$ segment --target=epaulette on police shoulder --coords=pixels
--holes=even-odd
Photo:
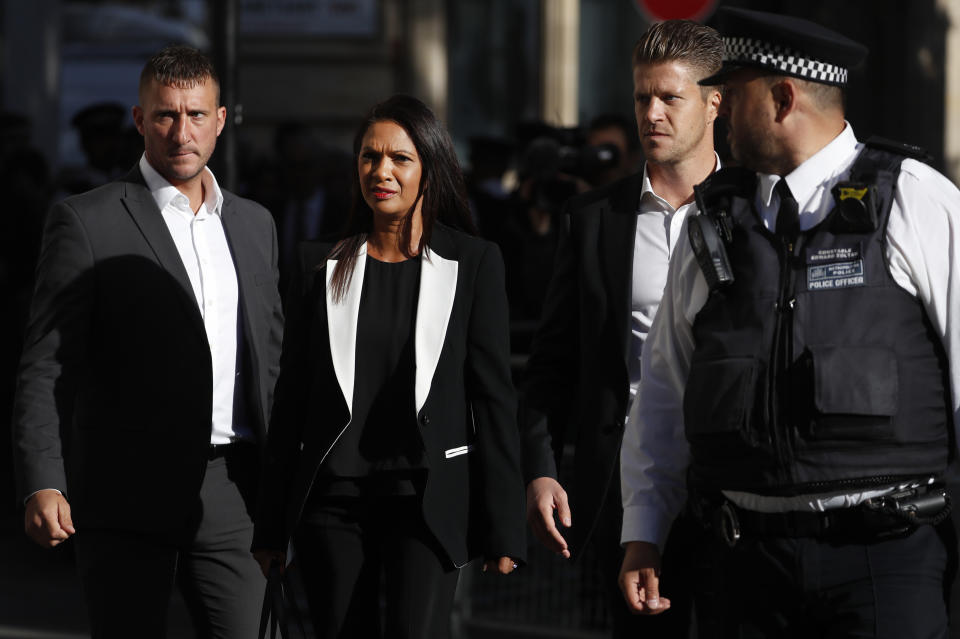
[[[716,205],[733,197],[751,197],[756,187],[756,173],[743,167],[726,167],[712,174],[699,184],[694,187],[696,201],[701,214],[710,214],[714,212]]]
[[[928,163],[932,161],[932,157],[927,150],[920,146],[903,143],[885,138],[880,136],[872,136],[863,143],[868,147],[881,150]]]

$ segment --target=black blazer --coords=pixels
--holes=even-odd
[[[525,408],[523,421],[524,471],[526,482],[541,476],[557,477],[556,459],[562,454],[566,433],[575,436],[574,483],[569,491],[574,524],[567,537],[572,553],[579,554],[591,536],[611,485],[620,480],[616,472],[629,396],[628,360],[630,343],[631,291],[636,214],[642,190],[642,172],[568,201],[569,229],[560,242],[554,272],[526,368],[523,398]]]
[[[171,236],[137,166],[123,179],[54,205],[47,220],[26,339],[19,372],[13,428],[15,467],[21,497],[43,488],[58,488],[67,495],[76,527],[107,527],[156,532],[179,530],[196,502],[207,462],[212,420],[212,365],[204,325],[190,282]],[[222,221],[237,271],[243,341],[237,353],[245,353],[242,382],[247,390],[247,415],[258,437],[264,439],[278,367],[283,321],[277,285],[276,235],[271,215],[258,204],[223,192]]]
[[[502,259],[496,245],[437,224],[421,261],[421,276],[415,328],[415,408],[428,473],[421,503],[425,521],[444,549],[451,564],[461,566],[476,556],[525,558],[524,504],[515,395],[510,376],[508,315]],[[346,297],[335,304],[326,289],[336,261],[324,261],[331,245],[307,242],[303,247],[301,279],[288,300],[288,325],[270,433],[253,549],[285,550],[318,470],[343,431],[350,426],[355,366],[357,318],[364,276],[366,244],[361,249]]]

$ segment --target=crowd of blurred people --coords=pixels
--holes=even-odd
[[[563,222],[563,205],[570,196],[609,184],[635,171],[639,158],[635,123],[628,118],[615,114],[603,114],[593,119],[586,128],[555,128],[540,122],[527,122],[518,126],[516,141],[485,137],[471,138],[469,169],[467,175],[468,190],[476,221],[482,235],[498,243],[503,251],[507,272],[507,287],[512,320],[515,326],[514,350],[524,351],[542,307]]]

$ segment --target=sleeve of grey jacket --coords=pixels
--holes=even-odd
[[[284,312],[278,295],[275,302],[271,309],[271,314],[269,326],[270,332],[266,339],[268,368],[267,373],[267,402],[266,407],[269,415],[272,410],[276,381],[279,375],[280,361],[280,354],[283,340],[284,322]],[[275,288],[279,288],[279,256],[277,232],[273,217],[266,212],[266,218],[269,225],[271,236],[271,260],[270,258],[272,280],[271,285]]]
[[[93,304],[93,255],[86,231],[76,211],[68,203],[62,202],[53,207],[47,218],[36,275],[36,282],[19,369],[12,428],[14,465],[19,495],[23,498],[41,489],[54,488],[66,493],[62,433],[69,430],[72,419],[77,380],[85,358]]]
[[[308,269],[312,274],[312,263],[305,267],[306,260],[301,247],[296,269],[292,272],[286,299],[285,318],[279,373],[274,394],[263,466],[261,472],[252,550],[267,550],[284,551],[292,531],[287,530],[286,512],[292,484],[300,457],[301,427],[307,399],[307,390],[310,374],[307,342],[309,306],[304,299],[310,294]]]

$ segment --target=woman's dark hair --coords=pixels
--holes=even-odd
[[[369,127],[378,122],[391,121],[403,128],[414,144],[421,163],[422,170],[417,198],[405,215],[400,228],[399,248],[408,259],[421,253],[430,243],[434,222],[438,221],[471,234],[477,234],[470,213],[463,176],[449,135],[431,110],[419,99],[405,95],[395,95],[372,107],[364,119],[355,136],[353,144],[355,167],[363,139]],[[363,198],[356,170],[354,174],[351,211],[345,225],[342,239],[334,246],[328,258],[338,260],[332,276],[333,299],[340,301],[348,288],[359,249],[373,227],[373,213]],[[415,253],[410,250],[411,218],[417,204],[422,198],[422,234]]]

